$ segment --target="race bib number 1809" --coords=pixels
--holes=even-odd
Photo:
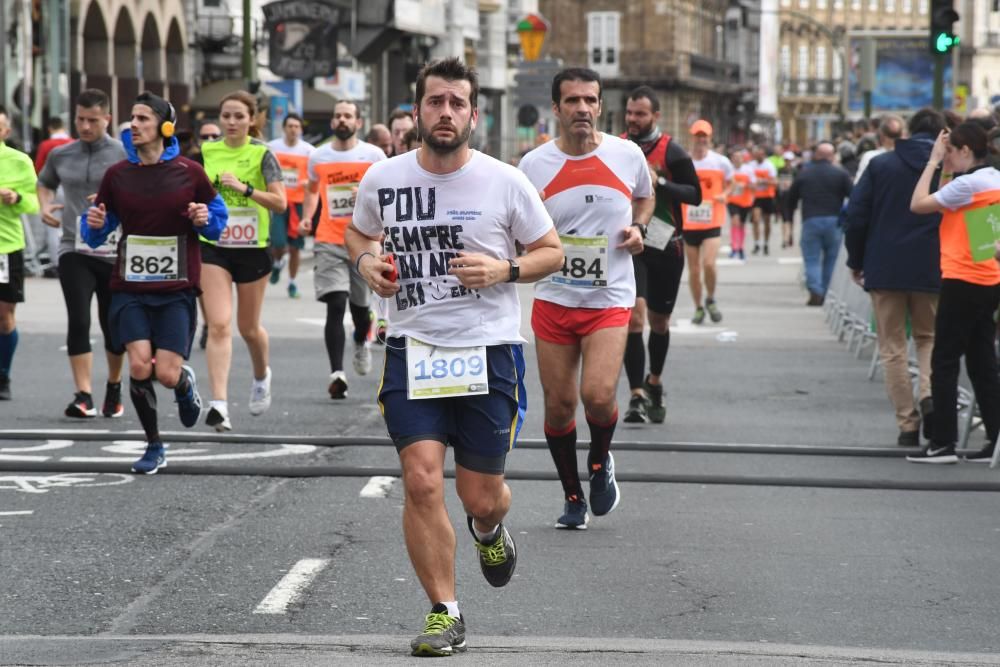
[[[412,338],[408,338],[406,352],[408,383],[408,398],[413,399],[422,399],[484,394],[489,393],[487,369],[486,347],[451,348],[431,345]]]
[[[576,287],[590,288],[607,286],[608,258],[608,236],[587,237],[560,235],[564,251],[564,262],[562,268],[552,276],[551,282]]]

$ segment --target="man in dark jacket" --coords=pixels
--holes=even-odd
[[[795,179],[789,192],[789,207],[793,212],[802,200],[802,229],[800,243],[805,269],[807,286],[810,295],[806,305],[815,306],[822,305],[835,265],[842,240],[842,232],[838,218],[845,199],[850,196],[853,185],[850,175],[842,168],[833,164],[834,148],[830,142],[821,142],[815,149],[812,162],[803,169]]]
[[[896,142],[895,149],[873,159],[855,188],[848,207],[846,230],[847,263],[855,278],[871,295],[887,392],[894,406],[899,430],[898,445],[919,446],[920,414],[915,406],[908,367],[906,320],[908,315],[918,358],[920,407],[925,419],[925,434],[930,410],[930,361],[934,340],[935,317],[941,281],[939,262],[939,214],[919,215],[910,212],[910,200],[914,188],[928,160],[935,138],[945,126],[945,118],[934,109],[922,109],[909,122],[910,139]]]

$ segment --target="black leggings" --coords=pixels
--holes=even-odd
[[[343,323],[348,301],[348,292],[330,292],[320,297],[320,301],[326,303],[327,311],[324,333],[324,337],[332,372],[343,370],[343,359],[346,340],[346,335]],[[364,306],[358,306],[352,303],[350,308],[355,328],[354,339],[355,344],[365,343],[370,325],[369,307]]]
[[[92,352],[90,343],[91,311],[92,296],[97,295],[99,323],[104,339],[104,349],[114,354],[122,354],[124,347],[117,347],[114,338],[110,333],[108,322],[108,313],[111,297],[109,284],[113,266],[109,262],[77,252],[69,252],[62,255],[59,260],[59,278],[64,296],[68,317],[67,340],[67,350],[70,357]]]
[[[1000,381],[995,350],[996,327],[992,319],[1000,300],[1000,285],[984,286],[953,279],[944,279],[942,284],[936,318],[934,347],[931,362],[931,386],[934,409],[932,424],[932,440],[939,445],[955,445],[958,439],[957,396],[961,357],[965,357],[966,370],[974,390],[988,439],[993,443],[1000,430]]]

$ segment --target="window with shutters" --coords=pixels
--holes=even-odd
[[[589,66],[603,77],[613,77],[618,75],[619,71],[620,49],[620,28],[621,12],[593,12],[587,14],[588,35],[587,37]]]

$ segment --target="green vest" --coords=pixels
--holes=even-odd
[[[225,172],[231,173],[242,182],[250,184],[255,190],[266,191],[267,187],[262,171],[262,161],[268,150],[266,144],[248,138],[247,143],[238,148],[231,148],[223,140],[207,142],[201,145],[205,172],[217,191],[226,203],[230,218],[219,242],[203,240],[201,241],[224,247],[241,248],[266,248],[269,243],[270,212],[266,208],[240,192],[222,185],[219,176]]]

